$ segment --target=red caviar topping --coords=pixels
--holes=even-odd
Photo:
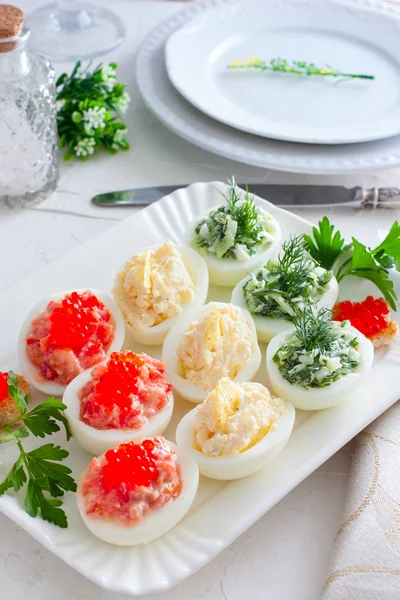
[[[121,444],[118,448],[110,450],[105,453],[106,462],[102,467],[103,485],[106,490],[116,489],[122,486],[128,491],[133,490],[140,486],[148,487],[152,481],[156,480],[159,474],[153,454],[152,455],[155,444],[152,440],[144,440],[140,445],[133,442],[125,444]]]
[[[103,342],[101,335],[101,331],[97,332],[99,321],[98,312],[103,311],[102,320],[108,322],[111,317],[109,312],[105,307],[93,294],[87,293],[83,295],[73,291],[72,293],[64,297],[59,306],[55,308],[50,317],[51,325],[49,336],[51,342],[57,347],[62,348],[81,349],[90,338],[96,333],[98,333],[99,341]]]
[[[96,401],[111,411],[115,404],[123,411],[131,410],[132,404],[131,394],[138,394],[137,380],[140,376],[144,361],[142,357],[129,351],[121,353],[113,352],[107,364],[107,369],[101,377],[96,386]]]
[[[73,292],[64,296],[61,300],[50,301],[44,310],[32,321],[30,330],[26,340],[28,358],[38,370],[38,380],[54,380],[61,384],[66,385],[82,371],[91,367],[105,359],[107,351],[114,337],[114,327],[109,309],[88,289],[84,293]]]
[[[124,428],[141,428],[147,421],[164,408],[170,399],[169,394],[172,387],[165,375],[165,369],[162,362],[145,354],[139,355],[127,350],[120,353],[116,352],[112,353],[107,363],[96,367],[92,372],[90,381],[80,390],[79,395],[81,406],[80,418],[88,425],[97,429]]]
[[[381,298],[376,299],[369,295],[363,302],[352,302],[348,300],[340,303],[336,304],[333,310],[333,319],[337,321],[349,320],[351,324],[368,338],[375,336],[387,327],[389,316],[389,308],[386,302]]]
[[[9,394],[8,393],[8,372],[0,372],[0,402],[1,402],[8,398]]]

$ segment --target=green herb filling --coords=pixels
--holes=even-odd
[[[357,351],[358,341],[348,321],[338,322],[329,320],[332,312],[324,308],[316,315],[310,306],[301,313],[296,315],[293,320],[295,327],[293,332],[289,339],[274,355],[273,360],[278,367],[281,374],[290,384],[297,384],[307,388],[322,388],[330,385],[344,376],[354,371],[361,364],[361,354]]]
[[[247,307],[251,314],[275,318],[282,318],[291,320],[296,311],[304,308],[305,303],[316,303],[326,291],[329,283],[333,276],[332,271],[328,271],[321,267],[317,263],[306,250],[306,244],[303,236],[296,236],[283,244],[283,254],[279,256],[277,262],[269,261],[267,265],[257,272],[249,276],[243,288],[243,292]]]
[[[195,229],[194,245],[215,256],[219,259],[235,259],[239,261],[245,261],[258,252],[263,252],[270,246],[274,239],[275,229],[272,218],[255,204],[247,190],[243,200],[239,189],[233,179],[227,195],[222,194],[226,200],[226,204],[219,206],[211,211],[206,217],[198,222]]]

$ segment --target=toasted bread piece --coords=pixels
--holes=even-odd
[[[390,344],[398,334],[399,330],[397,322],[394,320],[388,320],[386,328],[370,338],[370,339],[375,349],[376,348]]]
[[[12,398],[8,397],[0,402],[0,428],[5,427],[9,423],[16,419],[20,414],[15,402]],[[21,375],[17,375],[20,387],[29,395],[30,389],[28,382]]]

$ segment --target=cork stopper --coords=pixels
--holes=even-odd
[[[17,47],[18,43],[14,41],[5,42],[2,40],[7,40],[18,36],[22,29],[24,21],[24,12],[12,5],[0,4],[0,52],[8,52]]]

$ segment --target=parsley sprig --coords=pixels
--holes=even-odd
[[[68,423],[62,411],[67,407],[60,401],[54,398],[49,398],[28,412],[28,395],[19,385],[17,376],[10,370],[8,377],[8,394],[15,402],[21,415],[0,430],[0,444],[14,441],[19,449],[19,456],[0,486],[0,496],[12,487],[16,493],[26,484],[26,492],[24,506],[29,516],[36,517],[39,513],[43,519],[65,529],[68,525],[67,518],[62,508],[62,497],[65,491],[76,491],[76,484],[71,475],[71,469],[61,463],[69,454],[66,450],[51,443],[45,444],[29,452],[24,449],[21,440],[28,437],[30,433],[37,437],[43,438],[60,430],[59,422],[65,427],[67,441],[71,436]]]
[[[317,228],[313,228],[312,236],[304,235],[309,252],[318,263],[325,268],[332,268],[337,262],[339,257],[343,257],[346,252],[351,250],[351,255],[339,267],[336,276],[338,283],[345,277],[350,275],[369,280],[375,284],[393,310],[396,310],[397,297],[394,289],[394,285],[389,276],[389,270],[400,263],[400,224],[395,221],[385,239],[376,248],[372,249],[363,244],[353,237],[351,244],[346,245],[339,231],[335,229],[326,216],[319,223]]]
[[[305,234],[304,237],[309,251],[312,257],[324,268],[328,270],[332,269],[337,259],[349,246],[344,246],[344,240],[339,231],[334,231],[334,227],[325,215],[318,225],[319,228],[313,227],[312,232],[314,239],[310,236]]]

